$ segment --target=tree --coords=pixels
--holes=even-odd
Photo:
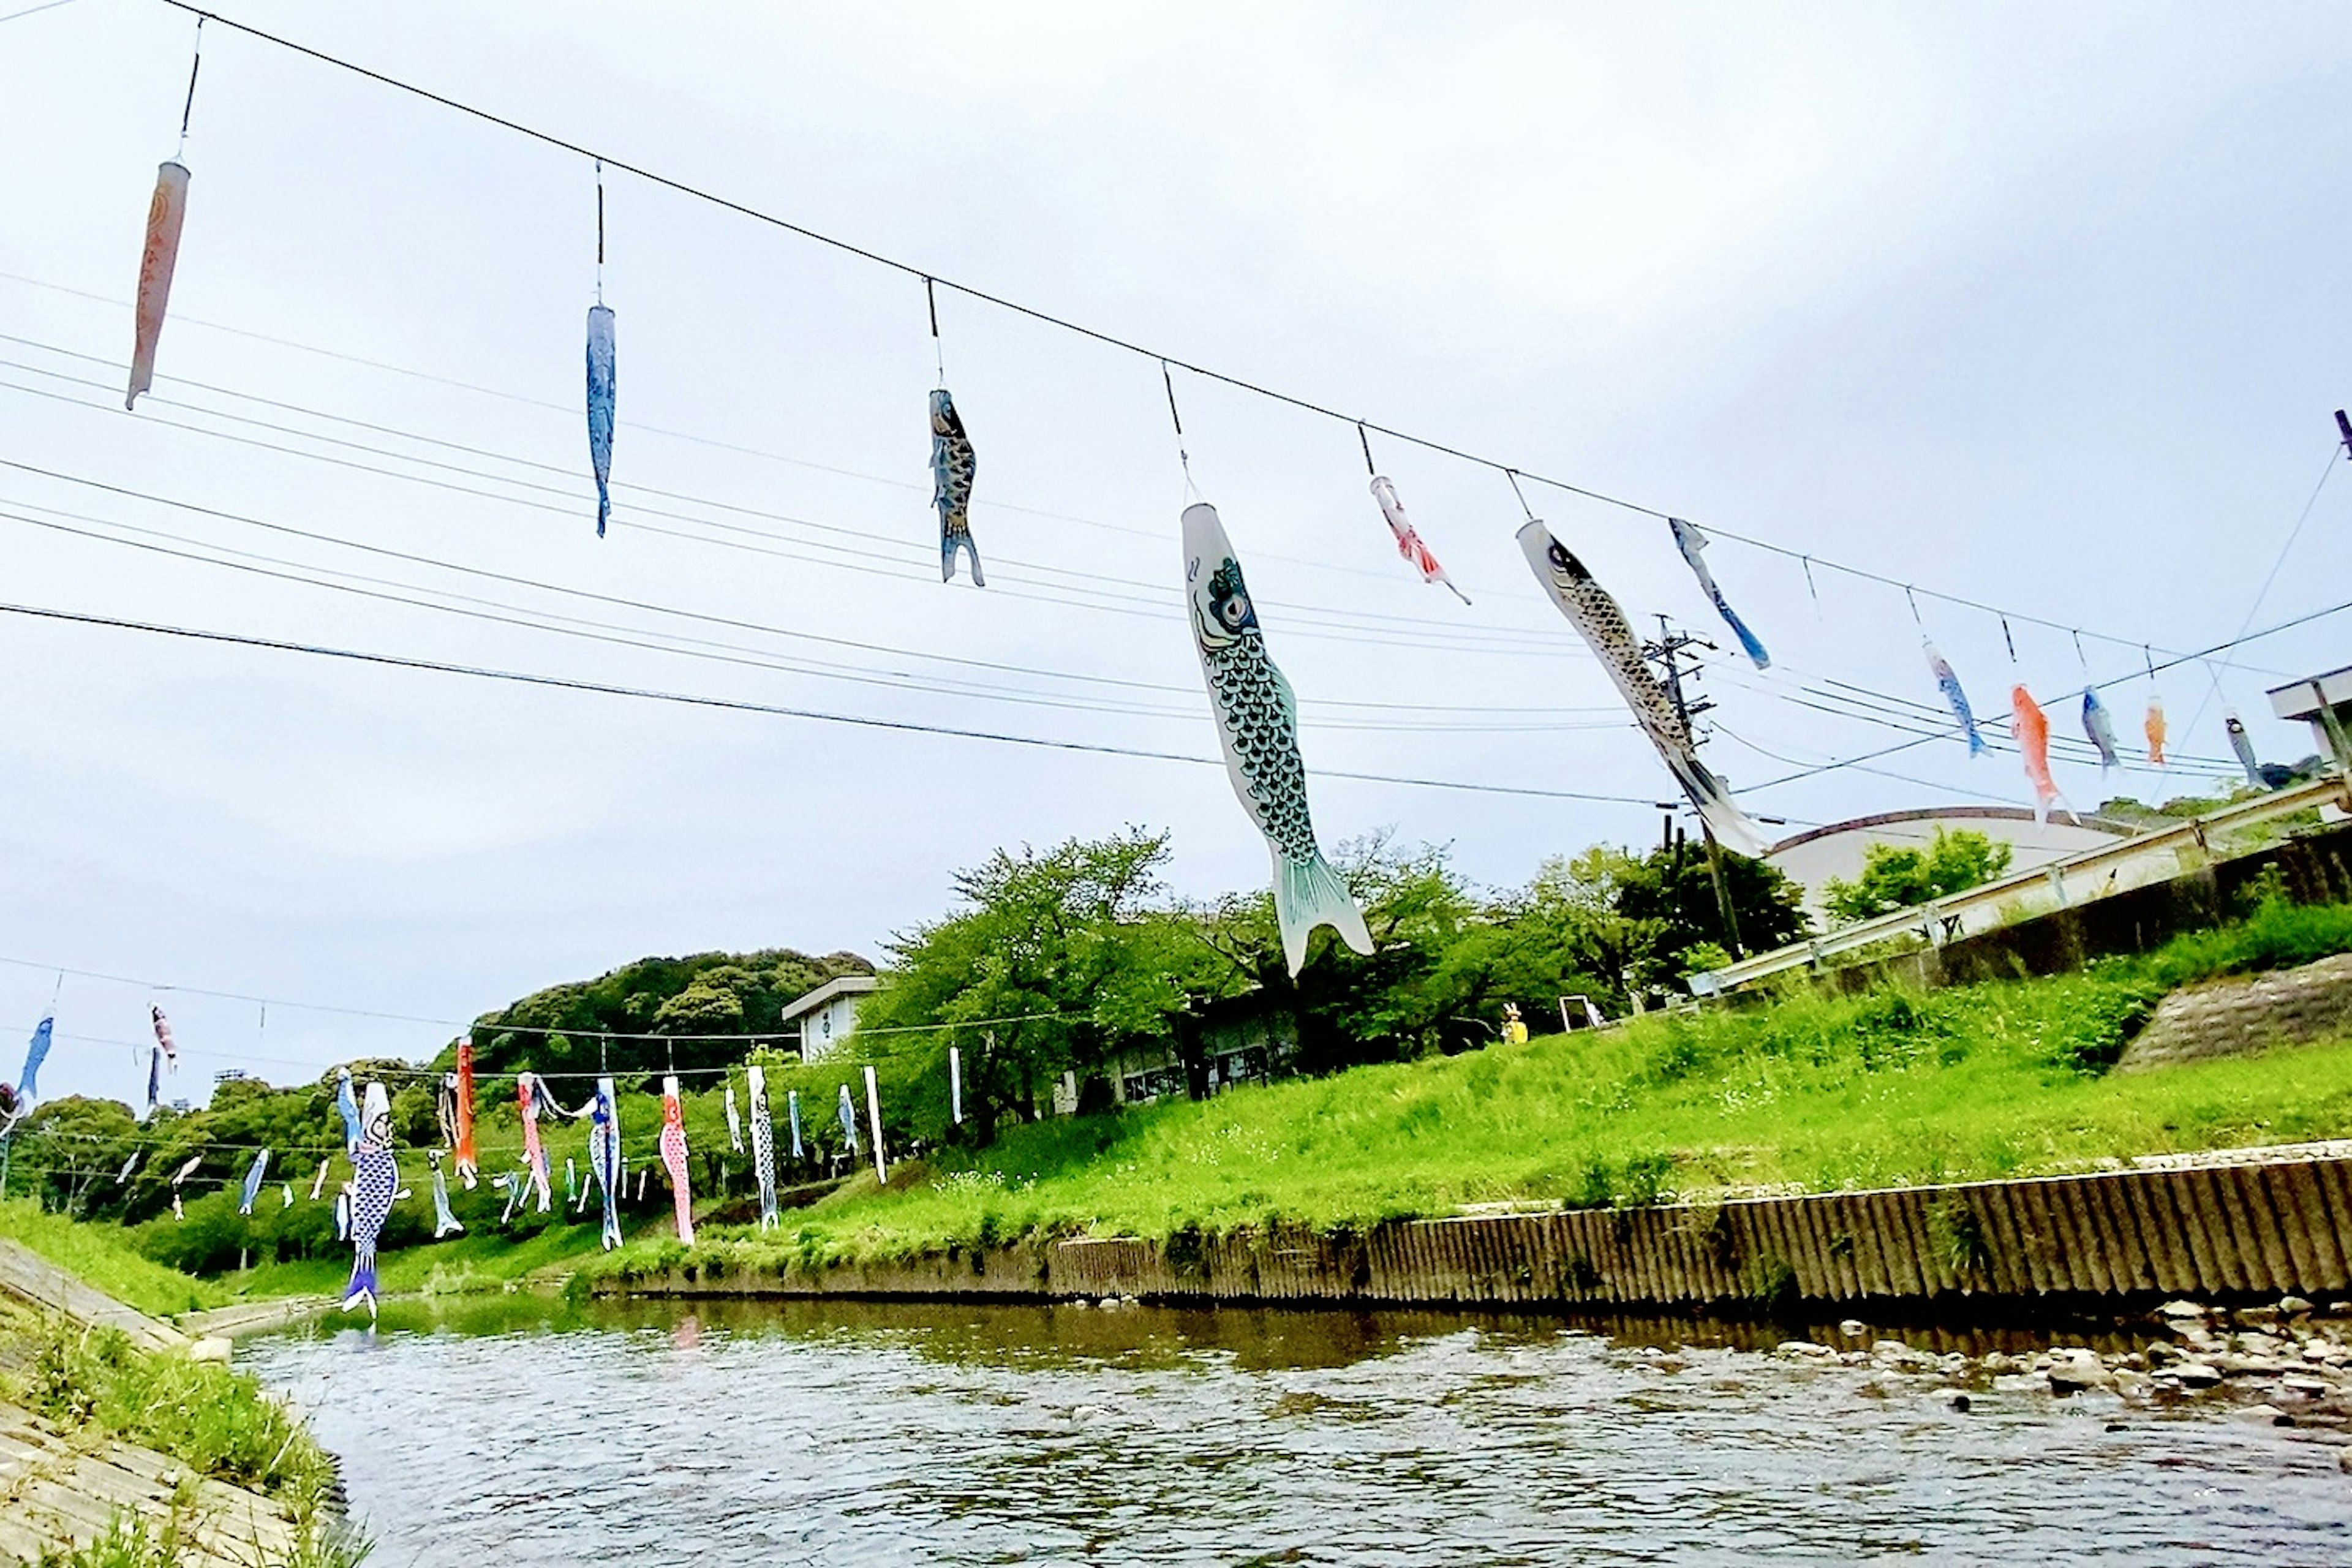
[[[1922,904],[1995,879],[2009,871],[2013,847],[1974,830],[1949,831],[1938,826],[1926,848],[1875,843],[1866,847],[1861,874],[1852,882],[1832,877],[1822,886],[1823,906],[1840,921],[1857,921]]]
[[[938,921],[914,928],[892,941],[882,988],[860,1011],[860,1035],[959,1025],[966,1108],[979,1142],[991,1142],[1000,1118],[1034,1106],[1041,1089],[1065,1069],[1089,1076],[1136,1038],[1164,1038],[1188,1000],[1182,975],[1168,963],[1177,945],[1169,939],[1158,876],[1168,857],[1168,835],[1130,827],[1104,840],[1070,840],[1046,850],[998,851],[981,866],[958,873],[954,884],[964,907]]]
[[[1692,951],[1706,946],[1729,950],[1735,935],[1725,929],[1707,855],[1700,848],[1679,843],[1654,850],[1638,861],[1627,856],[1612,868],[1615,911],[1643,935],[1629,965],[1643,986],[1672,986],[1698,966]],[[1726,850],[1720,855],[1725,886],[1738,927],[1738,942],[1753,952],[1797,941],[1807,926],[1799,887],[1769,864]]]
[[[608,1064],[615,1073],[643,1073],[671,1065],[688,1069],[711,1068],[741,1059],[751,1038],[771,1033],[782,1041],[782,1010],[793,1001],[836,976],[873,973],[873,964],[853,952],[815,957],[787,948],[742,954],[706,953],[681,958],[646,957],[592,981],[552,986],[478,1018],[472,1028],[478,1071],[500,1074],[526,1068],[547,1073],[592,1072]],[[454,1042],[432,1065],[446,1069],[454,1065]]]

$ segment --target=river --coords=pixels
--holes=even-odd
[[[320,1438],[342,1458],[353,1509],[378,1540],[375,1568],[512,1568],[538,1564],[1469,1564],[1843,1563],[2352,1563],[2352,1482],[2314,1435],[2202,1407],[2158,1414],[2100,1395],[1981,1393],[1965,1414],[1931,1396],[1935,1380],[1771,1356],[1756,1331],[1406,1315],[849,1302],[588,1304],[506,1298],[391,1307],[373,1334],[331,1321],[244,1342],[239,1359],[305,1408]]]

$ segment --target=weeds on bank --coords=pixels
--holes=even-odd
[[[150,1315],[167,1316],[219,1305],[230,1300],[228,1292],[141,1255],[131,1233],[117,1226],[79,1224],[62,1215],[46,1213],[30,1197],[0,1201],[0,1237],[9,1237],[121,1301]]]
[[[1274,1224],[1357,1226],[1510,1199],[1612,1207],[1744,1188],[1823,1190],[2003,1177],[2167,1152],[2302,1141],[2352,1133],[2352,1040],[2115,1078],[2105,1072],[2168,991],[2200,980],[2299,963],[2352,948],[2352,906],[2296,907],[2272,890],[2242,922],[2063,975],[1923,992],[1893,987],[1834,996],[1798,984],[1752,1005],[1637,1018],[1622,1027],[1232,1091],[1203,1104],[1178,1101],[1013,1129],[990,1151],[935,1152],[929,1180],[884,1193],[865,1177],[769,1232],[708,1226],[693,1253],[651,1237],[587,1265],[592,1272],[781,1270],[991,1248],[1016,1239],[1091,1232],[1167,1238]],[[1944,1244],[1957,1259],[1974,1254],[1966,1215],[1955,1215]]]

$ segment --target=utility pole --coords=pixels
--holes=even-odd
[[[1715,705],[1708,700],[1686,700],[1683,653],[1694,647],[1714,651],[1715,645],[1696,636],[1673,631],[1666,616],[1659,615],[1660,633],[1658,639],[1643,647],[1643,658],[1660,666],[1670,700],[1695,747],[1700,738],[1691,721]],[[1721,847],[1702,816],[1700,821],[1726,947],[1735,958],[1744,956],[1735,912],[1724,870]],[[1699,676],[1695,658],[1687,674],[1695,681]]]

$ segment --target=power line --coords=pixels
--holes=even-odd
[[[1306,412],[1489,469],[1498,475],[1529,479],[1565,493],[1661,521],[1669,518],[1666,511],[1340,411],[1324,404],[1164,353],[1118,335],[957,280],[621,158],[205,8],[190,0],[163,0],[163,4],[280,48],[638,179],[921,281],[1135,356]],[[2144,646],[2144,639],[2125,638],[1928,588],[1760,540],[1709,522],[1710,535],[1969,609],[2135,648]]]
[[[1393,630],[1379,622],[1414,619],[1292,604],[1285,607],[1286,635],[1375,647],[1405,647],[1423,651],[1515,654],[1545,658],[1582,653],[1546,628],[1454,627],[1425,623],[1423,630]],[[913,553],[889,553],[819,541],[798,540],[766,530],[658,509],[635,508],[632,531],[697,544],[913,582],[927,580]],[[551,515],[571,517],[576,508],[505,493],[157,416],[142,423]],[[991,590],[995,596],[1168,622],[1181,616],[1167,606],[1165,595],[1143,584],[1049,567],[1031,568],[1066,576],[1089,576],[1138,592],[1108,593],[1077,585],[1032,581],[1031,589]],[[0,387],[97,413],[108,412],[103,405],[0,381]],[[842,533],[851,531],[721,502],[705,504]],[[646,516],[669,519],[730,537],[707,537],[642,521]],[[492,475],[472,474],[477,479],[560,495],[552,488]],[[420,460],[367,448],[395,462]],[[848,559],[803,552],[823,550]]]
[[[2304,508],[2282,545],[2238,629],[2242,637],[2268,595],[2326,485],[2336,465],[2336,448],[2331,447],[2327,460]],[[2201,719],[2219,684],[2215,681],[2201,693],[2189,727],[2192,731]]]
[[[1869,762],[1951,737],[1948,729],[1858,755],[1811,767],[1770,780],[1737,788],[1733,793],[1744,795]],[[2352,609],[2351,600],[2282,621],[2263,629],[2151,666],[2151,671],[2158,672],[2195,662],[2249,642],[2257,641]],[[2145,678],[2146,671],[2093,683],[2099,689],[2131,684]]]
[[[382,666],[698,707],[800,719],[899,732],[939,735],[1045,749],[1223,767],[1222,758],[854,714],[674,691],[243,635],[41,606],[0,603],[0,614]],[[1622,796],[1529,786],[1318,768],[1317,776],[1485,794],[1649,807],[1654,796]]]

